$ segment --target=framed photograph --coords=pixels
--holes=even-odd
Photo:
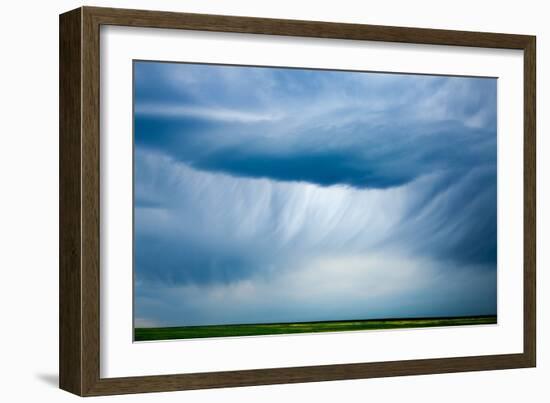
[[[84,396],[535,367],[536,166],[535,153],[535,36],[84,7],[60,15],[60,388]]]

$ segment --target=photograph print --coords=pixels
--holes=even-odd
[[[133,65],[133,137],[134,341],[145,341],[328,332],[366,331],[410,328],[495,325],[497,321],[497,78],[208,64],[134,60]]]

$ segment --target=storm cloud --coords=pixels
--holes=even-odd
[[[496,79],[145,62],[135,62],[134,143],[136,323],[163,325],[296,321],[413,316],[492,314],[496,313]]]

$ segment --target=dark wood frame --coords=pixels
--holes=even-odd
[[[536,287],[535,278],[536,256],[536,43],[535,36],[320,22],[101,8],[83,7],[60,15],[60,295],[60,351],[60,388],[82,396],[100,395],[319,381],[531,367],[536,366]],[[524,352],[514,354],[333,365],[116,378],[100,378],[99,257],[99,201],[100,183],[99,160],[99,70],[99,31],[101,25],[114,25],[312,37],[494,48],[519,49],[524,51],[524,313]]]

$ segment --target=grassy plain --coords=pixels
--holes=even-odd
[[[439,327],[469,325],[497,324],[497,316],[474,316],[472,317],[425,318],[366,320],[332,321],[316,322],[288,323],[244,324],[193,326],[147,328],[136,328],[134,334],[135,341],[149,341],[179,339],[248,336],[285,334],[371,330],[410,328]]]

